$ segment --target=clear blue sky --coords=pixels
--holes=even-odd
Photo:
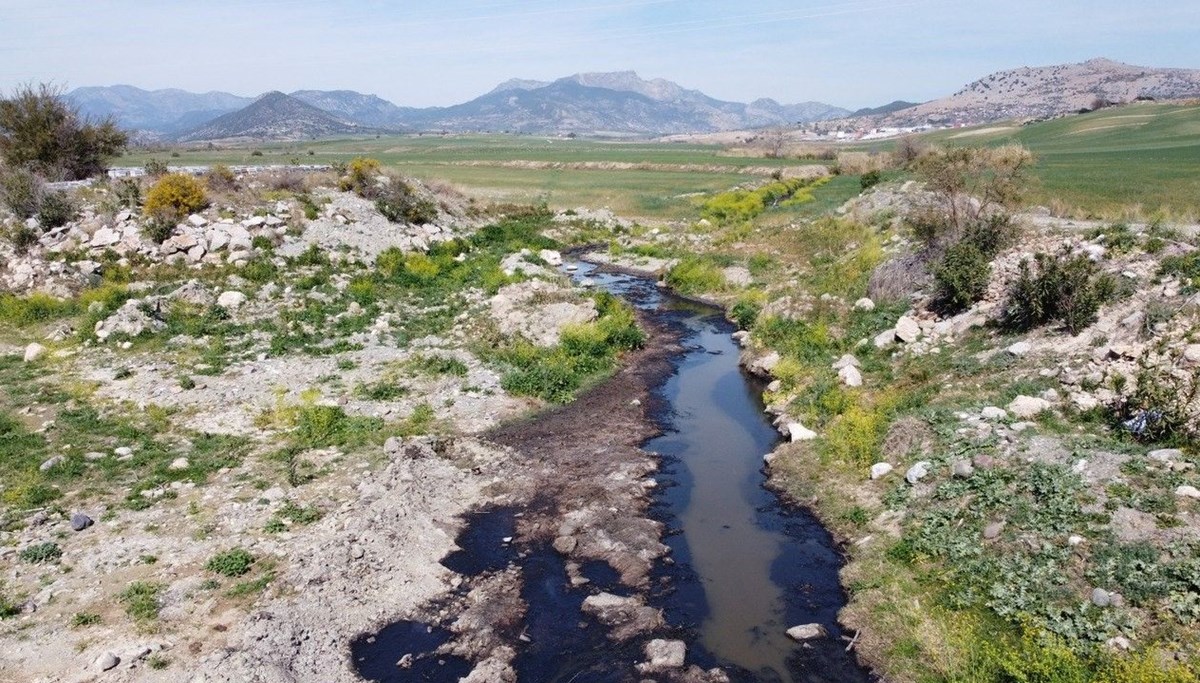
[[[0,88],[5,92],[22,82],[53,81],[67,86],[129,84],[145,88],[177,87],[194,91],[223,90],[242,95],[278,90],[345,88],[377,94],[403,106],[445,105],[469,100],[512,76],[547,80],[582,71],[635,70],[645,78],[663,77],[723,99],[745,101],[764,96],[787,102],[818,100],[853,108],[901,99],[924,100],[948,94],[974,79],[999,69],[1080,61],[1101,56],[1137,65],[1200,68],[1200,0],[1011,0],[1007,2],[928,0],[524,0],[353,1],[203,0],[188,2],[153,0],[0,0]]]

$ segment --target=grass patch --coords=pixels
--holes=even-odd
[[[162,584],[150,582],[137,581],[129,584],[119,595],[119,601],[124,605],[126,613],[137,622],[144,625],[157,620],[161,608],[160,599],[161,593],[164,588]]]
[[[205,570],[228,577],[239,577],[248,573],[255,561],[254,556],[244,548],[238,547],[217,554],[210,558],[205,566]]]

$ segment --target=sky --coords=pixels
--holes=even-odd
[[[898,99],[922,101],[954,93],[965,84],[997,70],[1107,58],[1144,66],[1200,68],[1200,0],[1011,0],[1004,2],[928,0],[487,0],[382,1],[180,0],[0,0],[0,91],[7,93],[21,83],[53,82],[66,87],[125,84],[151,89],[174,87],[197,92],[219,90],[249,97],[269,90],[346,89],[375,94],[402,106],[447,105],[467,101],[514,77],[548,80],[580,72],[634,70],[645,78],[664,78],[722,99],[742,102],[766,96],[787,103],[815,100],[850,108],[879,105]]]

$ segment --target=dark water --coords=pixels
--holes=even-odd
[[[677,370],[658,391],[666,408],[657,418],[664,433],[643,446],[663,457],[653,514],[666,524],[672,561],[656,569],[650,603],[664,610],[670,629],[654,636],[687,640],[687,662],[706,668],[721,666],[735,681],[747,683],[845,682],[871,679],[846,651],[836,614],[846,601],[836,575],[842,561],[829,534],[807,511],[784,508],[764,486],[763,457],[780,439],[762,411],[761,388],[740,370],[731,327],[715,309],[667,295],[646,278],[600,272],[584,263],[572,277],[589,280],[682,331],[686,352],[676,360]],[[616,683],[634,679],[632,665],[641,659],[642,639],[620,646],[608,640],[602,626],[579,611],[584,597],[599,590],[622,593],[613,571],[599,563],[583,567],[592,584],[570,588],[562,558],[549,547],[524,548],[520,554],[500,540],[512,534],[514,510],[500,509],[475,515],[457,543],[463,549],[443,561],[450,568],[467,575],[502,569],[511,561],[520,564],[525,581],[523,595],[529,607],[524,632],[527,642],[514,662],[521,682]],[[405,652],[422,652],[417,643],[392,643],[393,651],[381,651],[382,633],[367,654],[365,638],[352,644],[363,677],[384,681],[457,680],[458,669],[444,671],[445,678],[376,678],[379,667],[368,669],[372,657],[393,664]],[[801,644],[784,634],[789,626],[816,622],[825,625],[831,636]]]

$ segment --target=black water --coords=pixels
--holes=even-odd
[[[760,399],[762,388],[738,368],[738,349],[729,335],[734,331],[716,309],[669,296],[646,278],[597,271],[594,266],[580,263],[575,279],[587,278],[681,331],[686,350],[676,361],[676,372],[657,390],[667,410],[656,416],[664,433],[643,446],[662,456],[653,514],[667,525],[671,562],[662,562],[655,572],[650,603],[664,610],[670,629],[654,636],[687,640],[687,662],[706,668],[721,666],[738,683],[855,682],[871,679],[847,651],[835,616],[846,600],[836,576],[842,561],[828,532],[805,510],[786,508],[765,488],[762,456],[772,450],[780,437],[766,419]],[[499,509],[474,514],[457,544],[463,549],[447,557],[443,564],[463,575],[497,571],[514,561],[522,568],[527,615],[524,644],[514,664],[521,682],[533,683],[617,683],[636,679],[632,665],[640,660],[644,639],[617,646],[607,638],[603,627],[579,611],[584,597],[600,590],[624,593],[610,568],[595,562],[583,567],[590,584],[572,589],[561,557],[549,547],[515,548],[501,540],[513,534],[515,510]],[[394,665],[402,654],[428,652],[444,642],[444,634],[402,622],[377,635],[372,644],[361,638],[351,646],[362,676],[377,681],[457,681],[459,662],[424,658],[410,670],[398,670]],[[815,622],[825,625],[831,636],[801,644],[784,635],[789,626]]]

